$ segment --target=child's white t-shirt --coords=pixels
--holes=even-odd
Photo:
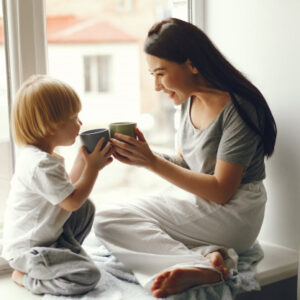
[[[11,183],[11,188],[8,200],[6,206],[4,225],[3,248],[2,256],[8,260],[17,257],[25,251],[35,246],[47,246],[55,242],[62,233],[63,225],[69,217],[71,213],[61,208],[58,204],[71,194],[75,190],[66,172],[63,158],[58,156],[56,157],[40,150],[33,146],[25,146],[21,151],[16,164],[16,168]]]

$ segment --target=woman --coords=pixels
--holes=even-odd
[[[120,134],[111,140],[116,151],[115,156],[119,161],[130,165],[141,166],[157,174],[174,185],[171,189],[158,195],[110,206],[98,212],[95,227],[96,235],[100,237],[109,250],[134,272],[140,283],[145,287],[150,288],[155,297],[166,297],[197,285],[217,282],[228,277],[229,262],[234,260],[234,252],[241,253],[248,249],[255,241],[262,225],[266,200],[266,194],[262,181],[265,177],[264,156],[270,157],[273,152],[276,138],[276,124],[267,103],[259,90],[226,60],[202,31],[192,24],[173,18],[155,24],[150,30],[144,47],[149,68],[155,79],[155,89],[168,94],[173,103],[181,106],[181,121],[178,137],[178,155],[174,157],[159,155],[151,151],[142,133],[136,129],[137,140]]]

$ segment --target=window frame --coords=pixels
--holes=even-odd
[[[35,0],[2,0],[3,15],[4,37],[5,56],[6,60],[8,107],[8,112],[10,116],[13,99],[22,82],[30,76],[34,74],[47,74],[47,55],[46,26],[44,0],[37,1]],[[8,265],[4,259],[0,257],[0,273],[4,272],[9,270]],[[15,163],[15,147],[10,135],[13,171]],[[2,249],[2,242],[0,236],[0,256]]]
[[[111,74],[113,55],[109,54],[94,54],[92,55],[83,55],[83,65],[84,65],[83,69],[84,75],[83,73],[84,81],[84,89],[85,93],[96,94],[112,93],[111,78]],[[94,82],[90,79],[94,76],[91,75],[95,75],[95,80]],[[105,73],[106,77],[103,76]]]
[[[47,55],[46,26],[44,0],[39,1],[31,0],[21,1],[23,0],[2,0],[4,27],[4,40],[7,71],[8,111],[10,117],[13,99],[18,89],[24,80],[34,74],[47,74]],[[15,163],[15,146],[11,139],[12,160],[13,170]]]
[[[34,74],[48,74],[48,65],[46,27],[46,23],[45,0],[2,0],[5,37],[5,50],[7,69],[8,100],[9,114],[10,114],[13,99],[22,82],[30,76]],[[188,10],[188,20],[192,23],[204,29],[204,13],[205,9],[204,0],[187,0]],[[1,236],[0,239],[0,273],[7,269],[7,263],[4,263],[1,257]],[[11,142],[13,150],[11,158],[14,166],[16,147]]]

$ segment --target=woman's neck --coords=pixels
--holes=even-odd
[[[200,90],[202,91],[195,92],[192,96],[192,100],[200,103],[204,106],[213,106],[211,105],[223,106],[227,104],[230,99],[230,94],[227,92],[215,89],[209,88],[204,88]]]

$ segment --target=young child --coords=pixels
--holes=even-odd
[[[95,287],[100,278],[100,272],[96,266],[81,247],[82,242],[89,232],[93,222],[95,207],[88,199],[97,177],[99,171],[112,161],[111,156],[112,152],[110,142],[100,151],[104,139],[99,141],[93,153],[88,154],[83,146],[79,150],[69,177],[65,170],[63,158],[54,152],[56,147],[72,145],[77,137],[82,124],[78,117],[81,107],[80,99],[70,86],[48,76],[37,75],[29,78],[18,91],[14,105],[12,117],[13,133],[16,143],[23,147],[20,152],[11,184],[11,189],[5,216],[3,256],[7,259],[13,270],[12,279],[18,284],[24,286],[34,294],[73,295],[87,292]]]

